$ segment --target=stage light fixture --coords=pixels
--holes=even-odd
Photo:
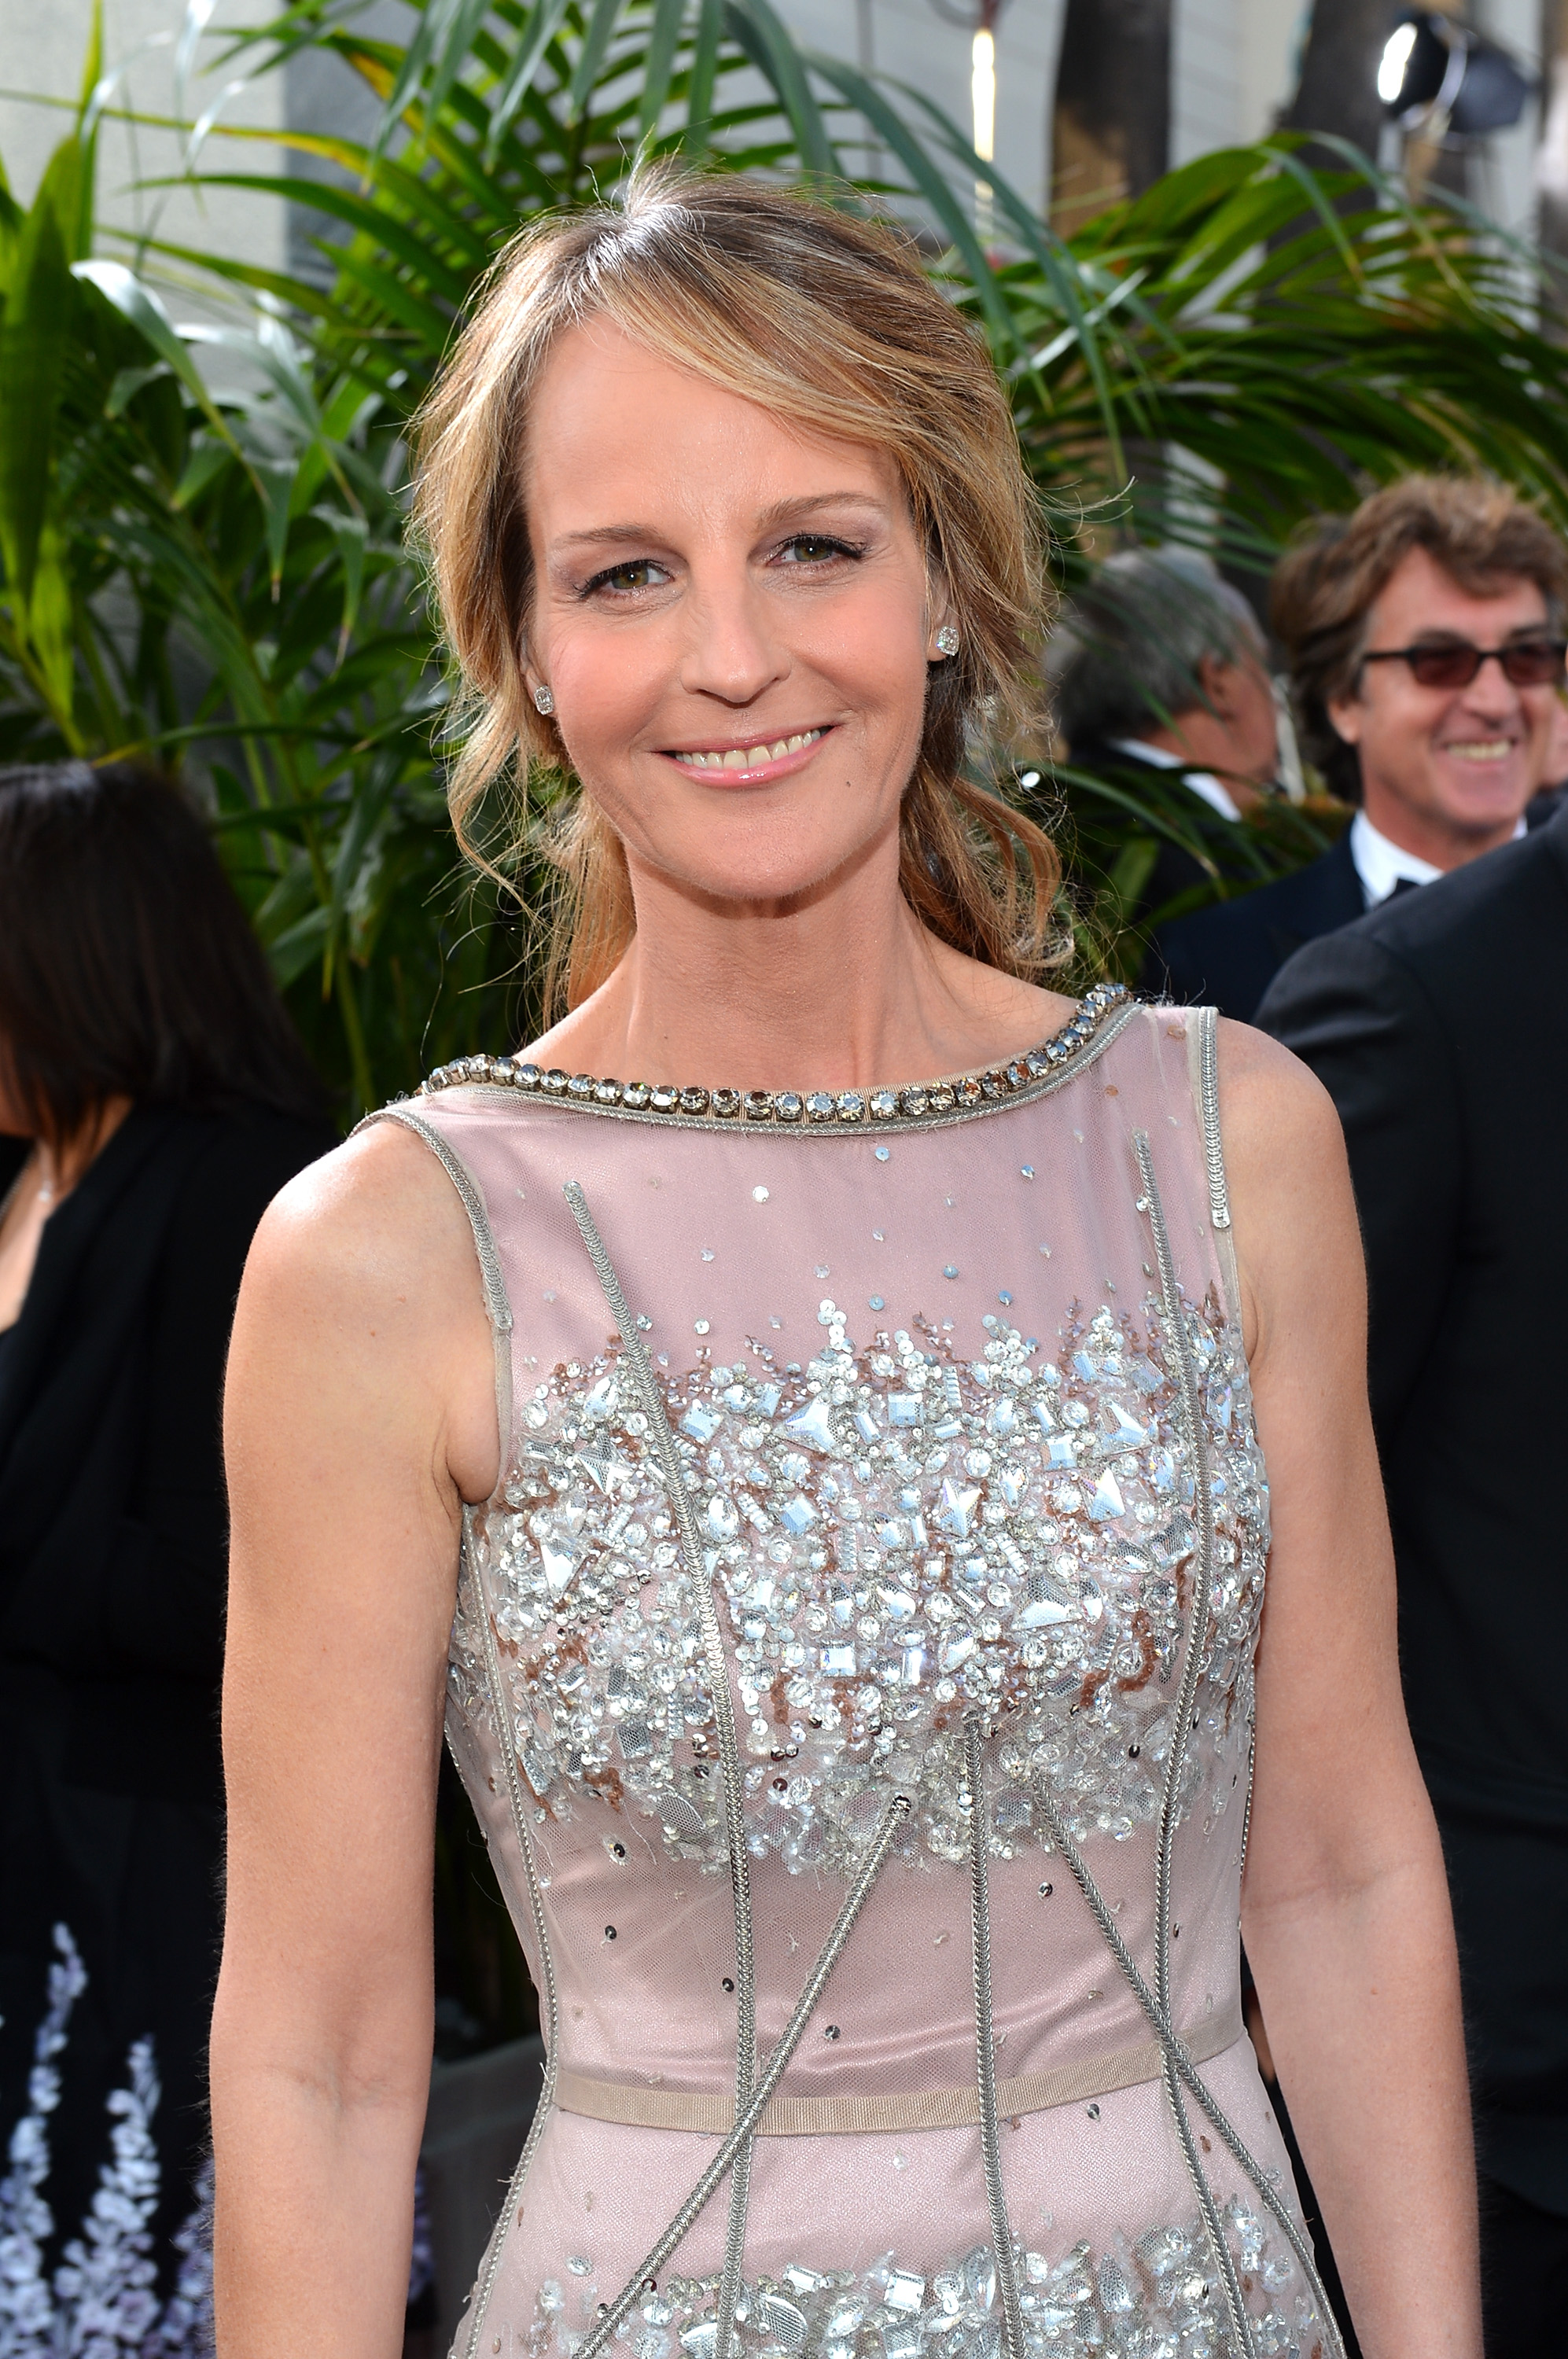
[[[1421,132],[1430,136],[1475,136],[1515,125],[1536,85],[1508,51],[1465,25],[1436,10],[1410,10],[1390,34],[1382,51],[1377,76],[1377,93],[1388,114],[1409,132]]]

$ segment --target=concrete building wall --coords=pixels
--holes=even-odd
[[[1295,87],[1311,0],[1176,0],[1173,21],[1171,159],[1179,166],[1215,148],[1250,142],[1268,136]]]
[[[1541,135],[1541,109],[1534,96],[1527,103],[1519,124],[1511,130],[1494,136],[1483,144],[1473,163],[1471,193],[1475,202],[1504,227],[1523,235],[1533,234],[1536,213],[1535,158]],[[1481,0],[1474,11],[1474,21],[1504,45],[1537,76],[1541,71],[1540,49],[1541,16],[1540,0]]]
[[[969,133],[972,33],[950,20],[924,0],[775,0],[781,16],[802,44],[849,58],[922,91]],[[1043,206],[1049,186],[1049,135],[1051,99],[1065,0],[1010,0],[1003,6],[996,35],[996,161],[1001,174],[1034,206]]]

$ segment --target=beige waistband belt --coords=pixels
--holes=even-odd
[[[817,2136],[956,2128],[978,2123],[977,2088],[972,2085],[916,2093],[851,2096],[774,2096],[762,2114],[758,2133],[768,2136]],[[607,2124],[724,2135],[735,2122],[733,2098],[729,2093],[685,2092],[601,2081],[564,2069],[558,2074],[553,2099],[561,2110]],[[1130,2049],[1099,2054],[1065,2067],[996,2082],[997,2113],[1003,2120],[1096,2097],[1159,2078],[1163,2065],[1160,2044],[1150,2041]],[[1203,2063],[1224,2052],[1244,2036],[1238,2003],[1181,2034],[1193,2063]]]

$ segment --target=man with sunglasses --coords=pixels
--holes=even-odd
[[[1271,622],[1287,652],[1303,753],[1356,814],[1330,853],[1299,873],[1172,923],[1159,936],[1149,970],[1177,999],[1214,1002],[1224,1013],[1250,1022],[1279,966],[1305,942],[1351,922],[1394,894],[1433,880],[1507,842],[1552,808],[1536,799],[1556,777],[1564,664],[1562,611],[1568,573],[1561,543],[1540,516],[1497,487],[1459,479],[1410,477],[1372,496],[1349,518],[1321,519],[1285,557],[1271,585]]]
[[[1476,2117],[1488,2359],[1531,2359],[1563,2349],[1568,2303],[1568,1516],[1561,1479],[1562,1338],[1568,1326],[1568,807],[1524,834],[1519,824],[1557,714],[1564,560],[1543,524],[1495,487],[1445,483],[1383,493],[1384,522],[1443,526],[1449,538],[1407,546],[1320,683],[1327,718],[1361,757],[1365,819],[1391,850],[1379,875],[1396,886],[1356,922],[1301,949],[1277,975],[1257,1019],[1312,1066],[1334,1099],[1346,1136],[1368,1264],[1370,1385],[1398,1563],[1401,1661],[1411,1727],[1445,1844],[1465,1984]],[[1446,870],[1410,893],[1398,882]]]

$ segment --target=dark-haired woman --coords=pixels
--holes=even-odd
[[[264,959],[195,811],[170,782],[123,765],[0,770],[0,2135],[10,2149],[0,2204],[8,2262],[0,2299],[0,2350],[29,2350],[27,2318],[114,2332],[112,2348],[199,2349],[201,2259],[188,2249],[205,2125],[205,2035],[218,1948],[222,1780],[216,1725],[226,1577],[226,1518],[219,1446],[221,1380],[233,1306],[254,1228],[276,1190],[332,1144],[321,1090],[279,1003]]]

